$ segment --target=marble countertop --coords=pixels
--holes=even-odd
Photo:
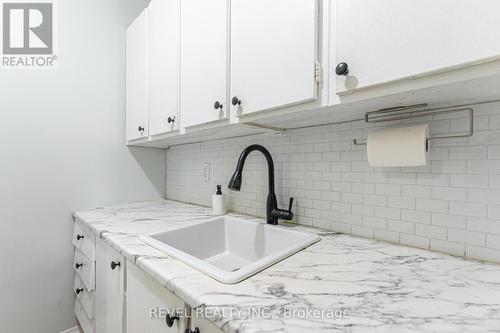
[[[75,219],[87,225],[93,232],[183,300],[191,307],[208,314],[208,318],[225,332],[251,333],[258,332],[500,332],[500,266],[402,246],[301,226],[295,228],[319,234],[322,240],[308,248],[237,284],[231,285],[222,284],[143,243],[137,236],[200,221],[212,217],[210,208],[171,201],[150,201],[103,207],[74,213]]]

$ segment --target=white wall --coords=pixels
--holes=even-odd
[[[464,256],[500,262],[500,103],[475,106],[475,134],[472,138],[436,141],[432,141],[430,165],[418,168],[372,168],[367,164],[365,146],[353,146],[352,138],[366,138],[371,128],[362,121],[287,131],[285,135],[261,135],[171,147],[167,152],[167,197],[209,206],[217,183],[226,187],[235,168],[238,155],[248,144],[261,143],[270,150],[274,158],[277,178],[276,192],[285,208],[291,195],[296,199],[294,209],[297,222],[331,230]],[[252,153],[248,158],[243,174],[243,184],[241,192],[224,191],[229,195],[229,208],[238,212],[264,216],[267,191],[267,171],[264,157],[258,153]],[[467,121],[463,114],[449,118],[435,117],[431,123],[431,132],[435,134],[466,132]],[[207,182],[202,180],[202,165],[205,161],[211,163],[211,179]]]
[[[131,200],[160,198],[164,196],[165,176],[165,154],[163,150],[145,149],[129,149],[124,145],[125,39],[125,26],[148,1],[139,0],[59,0],[59,69],[47,71],[0,71],[0,263],[0,331],[12,333],[21,332],[58,332],[76,325],[73,313],[72,226],[71,211],[97,205],[103,205]]]

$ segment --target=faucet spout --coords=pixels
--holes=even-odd
[[[272,224],[278,224],[278,218],[289,220],[293,219],[293,214],[291,211],[292,198],[290,202],[290,206],[288,211],[279,209],[275,193],[274,172],[274,165],[272,157],[268,150],[261,145],[254,144],[246,147],[240,155],[235,171],[228,184],[228,188],[234,191],[240,191],[242,183],[242,175],[245,162],[249,154],[254,151],[260,151],[266,159],[268,168],[268,182],[269,192],[267,197],[266,210],[266,215],[267,223]]]

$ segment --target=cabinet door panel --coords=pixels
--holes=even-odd
[[[126,312],[127,324],[127,331],[131,333],[139,332],[158,333],[171,333],[184,332],[187,316],[179,315],[180,319],[175,320],[172,327],[168,327],[166,323],[165,316],[168,310],[171,314],[185,311],[184,303],[177,297],[133,264],[127,265],[127,308]]]
[[[220,333],[224,332],[207,319],[203,318],[199,316],[194,315],[192,316],[191,329],[193,331],[197,328],[199,329],[200,333]]]
[[[224,112],[214,109],[214,104],[217,100],[224,105],[224,110],[226,109],[227,91],[227,69],[228,65],[227,48],[227,12],[228,4],[227,0],[181,0],[181,126],[187,127],[215,121],[225,117]]]
[[[148,9],[149,25],[149,103],[149,135],[153,135],[162,133],[177,129],[179,101],[180,49],[180,0],[154,0],[150,2]],[[167,122],[169,117],[177,119],[172,123]]]
[[[333,41],[335,45],[335,61],[333,66],[341,62],[346,62],[349,66],[349,76],[336,76],[337,93],[383,83],[453,67],[500,55],[500,44],[497,39],[500,34],[500,21],[498,17],[500,3],[495,0],[484,0],[479,2],[474,0],[442,0],[438,1],[428,0],[410,0],[406,1],[394,0],[337,0],[334,19],[335,29]]]
[[[124,311],[124,293],[125,263],[123,257],[103,241],[98,239],[96,250],[96,288],[95,293],[96,301],[95,324],[97,333],[123,333]],[[111,264],[113,262],[120,265],[112,269]]]
[[[317,57],[318,25],[317,0],[233,0],[231,8],[231,97],[236,96],[241,100],[241,109],[244,114],[298,103],[313,100],[317,97],[317,85],[315,73],[315,65]]]
[[[127,29],[126,44],[126,132],[127,140],[131,140],[148,136],[147,115],[148,110],[147,105],[147,46],[148,16],[148,10],[146,8]],[[141,131],[139,127],[145,129]]]

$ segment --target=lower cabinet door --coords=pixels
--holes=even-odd
[[[191,332],[208,333],[223,333],[223,331],[218,327],[207,319],[204,318],[199,316],[193,315],[191,319],[191,324],[190,326]],[[195,330],[198,329],[198,331]]]
[[[99,238],[96,245],[96,287],[95,296],[96,300],[95,317],[95,325],[97,333],[121,333],[125,331],[124,326],[124,313],[125,261],[121,255]]]
[[[130,262],[127,266],[127,290],[126,321],[127,333],[142,333],[146,332],[151,333],[184,333],[188,316],[188,308],[186,308],[184,302],[153,279],[139,268]]]

